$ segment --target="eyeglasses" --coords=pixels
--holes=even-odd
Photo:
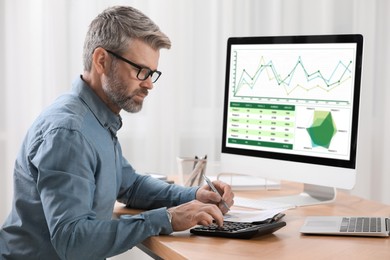
[[[119,59],[125,62],[138,69],[137,75],[137,79],[144,81],[150,76],[153,83],[154,83],[158,80],[162,73],[162,72],[155,70],[154,71],[148,68],[143,67],[134,63],[119,55],[109,50],[105,50],[109,53],[118,59]]]

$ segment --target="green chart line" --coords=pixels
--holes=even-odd
[[[253,89],[262,73],[266,73],[269,80],[275,80],[278,86],[282,86],[284,89],[287,96],[297,88],[302,88],[308,91],[316,88],[320,88],[326,91],[329,91],[340,85],[347,80],[351,79],[351,71],[350,69],[352,61],[346,64],[341,61],[338,62],[330,76],[327,79],[319,69],[309,73],[304,64],[302,58],[299,56],[296,63],[287,75],[282,76],[278,73],[273,61],[265,62],[264,56],[262,56],[258,67],[254,75],[250,75],[244,68],[242,71],[237,84],[235,86],[234,95],[236,96],[239,91],[243,86],[247,86],[251,89]],[[295,74],[298,69],[301,69],[304,73],[307,83],[315,79],[319,79],[323,81],[324,85],[323,86],[315,85],[309,88],[303,87],[302,85],[290,86]],[[234,66],[236,71],[237,65],[237,52],[235,52]],[[237,71],[233,81],[237,80]],[[335,79],[336,75],[340,75],[339,77]]]

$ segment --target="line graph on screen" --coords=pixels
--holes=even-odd
[[[233,51],[232,67],[233,71],[231,80],[234,86],[233,96],[239,98],[263,98],[319,100],[326,100],[340,102],[348,102],[350,99],[350,89],[353,85],[353,71],[354,63],[352,50],[344,49],[337,51],[333,50],[329,51],[325,50],[318,55],[318,49],[315,58],[311,54],[311,50],[300,49],[295,51],[290,51],[286,58],[286,53],[282,50],[256,50],[238,49]]]

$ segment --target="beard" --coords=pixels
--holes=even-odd
[[[142,109],[143,101],[138,101],[134,99],[134,95],[135,96],[139,94],[148,95],[148,90],[144,88],[137,89],[132,92],[130,96],[127,93],[127,86],[121,81],[116,69],[116,64],[112,64],[109,74],[104,82],[102,82],[102,87],[104,92],[109,99],[111,103],[126,111],[130,113],[134,113],[138,112]]]

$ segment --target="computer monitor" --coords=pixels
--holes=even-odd
[[[351,35],[324,35],[253,37],[234,37],[227,40],[226,78],[224,102],[221,165],[221,172],[249,174],[275,180],[287,180],[305,184],[303,193],[287,197],[274,198],[274,200],[301,206],[333,201],[336,195],[336,188],[352,189],[355,183],[358,136],[358,126],[363,36],[355,34]]]

